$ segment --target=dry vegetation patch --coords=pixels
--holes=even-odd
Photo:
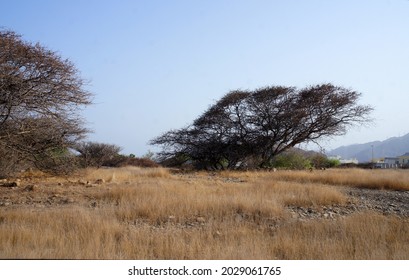
[[[373,170],[353,169],[332,169],[323,171],[319,170],[313,172],[305,171],[285,171],[273,173],[273,178],[280,180],[295,181],[305,183],[305,182],[318,183],[333,185],[351,186],[361,188],[380,189],[406,191],[409,191],[409,174],[408,170],[381,170],[377,169]]]
[[[90,169],[74,177],[63,178],[34,176],[21,178],[20,187],[0,188],[0,258],[93,259],[405,259],[409,258],[409,225],[407,216],[379,215],[376,208],[360,208],[356,201],[342,185],[351,185],[359,171],[355,170],[351,173],[353,177],[344,181],[330,179],[349,175],[343,171],[313,172],[239,172],[171,174],[166,168],[145,169],[134,167],[116,169]],[[394,202],[397,207],[405,204],[406,196],[401,196],[401,204]],[[372,171],[364,171],[360,176],[370,176]],[[387,176],[405,175],[393,172]]]
[[[275,247],[274,251],[280,259],[407,259],[409,250],[409,223],[396,217],[388,217],[370,212],[363,212],[334,221],[334,220],[289,223],[285,225],[278,231],[274,238]]]

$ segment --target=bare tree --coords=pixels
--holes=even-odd
[[[39,45],[24,41],[20,36],[11,31],[0,31],[0,153],[0,158],[8,158],[12,154],[16,161],[31,161],[40,167],[47,168],[48,164],[41,164],[46,158],[55,157],[57,149],[67,151],[75,143],[86,135],[87,130],[79,113],[82,107],[91,104],[91,94],[84,89],[85,82],[79,75],[78,71],[70,61],[62,59],[59,55]]]
[[[361,94],[355,91],[329,84],[308,87],[300,90],[293,87],[281,87],[277,86],[263,88],[253,91],[234,91],[227,94],[222,99],[212,106],[189,127],[179,130],[170,131],[152,140],[151,144],[163,146],[162,159],[168,159],[174,157],[183,158],[195,162],[197,167],[214,168],[235,168],[250,160],[257,163],[261,167],[270,165],[275,156],[300,143],[311,141],[316,141],[321,138],[344,134],[351,125],[362,124],[369,121],[368,116],[372,107],[356,104]]]

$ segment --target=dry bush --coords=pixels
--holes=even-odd
[[[130,166],[145,167],[147,168],[160,167],[160,165],[154,161],[150,159],[146,158],[135,158],[125,157],[123,161],[118,163],[116,166],[119,167]]]

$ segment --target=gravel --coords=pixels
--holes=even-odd
[[[344,205],[319,206],[317,207],[306,207],[288,206],[287,208],[291,213],[293,218],[302,220],[317,219],[334,219],[352,214],[356,212],[369,211],[374,211],[386,215],[394,215],[407,218],[409,215],[409,191],[397,191],[385,190],[369,189],[346,187],[340,187],[343,192],[348,196],[348,202]]]

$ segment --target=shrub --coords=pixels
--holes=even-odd
[[[119,155],[121,148],[115,145],[111,144],[102,143],[94,142],[83,142],[76,145],[75,150],[80,154],[79,156],[81,163],[83,167],[96,167],[98,168],[102,166],[106,166],[112,164],[109,162],[116,159]]]
[[[117,155],[105,163],[104,166],[113,167],[123,167],[127,166],[146,167],[160,167],[160,165],[154,161],[150,159],[146,158],[140,158],[129,156],[121,155]]]
[[[289,151],[281,154],[280,154],[274,158],[272,162],[272,166],[276,168],[289,169],[296,169],[298,170],[312,168],[311,161],[299,153],[294,151]]]
[[[315,168],[319,169],[324,168],[329,168],[336,167],[340,165],[340,161],[337,159],[330,159],[325,156],[325,155],[322,154],[318,154],[310,158],[312,166]]]

